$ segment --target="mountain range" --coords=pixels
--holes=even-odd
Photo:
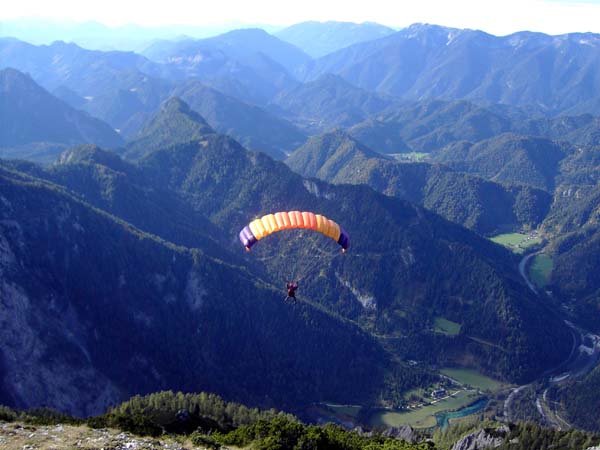
[[[374,40],[395,33],[394,29],[372,22],[364,22],[359,24],[348,22],[341,22],[331,21],[325,22],[309,21],[292,25],[274,33],[275,36],[282,40],[290,43],[301,49],[312,57],[317,58],[357,43]]]
[[[353,45],[312,61],[295,72],[302,81],[312,80],[326,73],[333,73],[362,88],[415,100],[425,98],[468,99],[484,102],[518,105],[535,105],[549,113],[569,113],[598,112],[600,80],[597,76],[599,63],[600,36],[590,33],[576,33],[554,36],[538,33],[522,32],[500,37],[473,30],[463,30],[434,25],[416,24],[383,38]]]
[[[80,143],[95,143],[111,149],[123,145],[123,139],[105,123],[71,107],[53,96],[39,86],[29,77],[14,69],[0,70],[0,117],[2,117],[2,131],[0,135],[0,157],[25,157],[48,162],[53,161],[60,152],[69,146]]]
[[[550,194],[534,187],[503,184],[470,175],[442,164],[422,162],[408,163],[399,161],[373,151],[344,132],[337,131],[312,138],[286,159],[286,164],[295,171],[306,177],[315,177],[334,183],[366,184],[380,192],[420,204],[448,219],[483,234],[490,234],[499,230],[523,227],[534,228],[540,224],[548,212],[552,198]],[[489,155],[481,156],[489,161]]]
[[[172,95],[179,97],[191,106],[193,110],[198,112],[215,130],[233,137],[249,149],[261,151],[277,159],[281,159],[288,153],[294,150],[306,140],[306,136],[304,132],[286,119],[257,106],[242,102],[234,97],[228,96],[197,81],[187,81],[172,91]]]
[[[146,48],[158,39],[180,39],[184,37],[204,38],[220,34],[232,28],[233,24],[217,26],[189,26],[183,25],[151,27],[129,24],[121,26],[108,26],[96,21],[77,22],[64,20],[51,20],[39,18],[19,18],[15,19],[2,21],[2,33],[36,45],[46,45],[58,40],[72,42],[82,47],[93,50],[110,51],[114,50],[129,51],[140,51]]]
[[[280,40],[260,29],[234,30],[212,38],[197,40],[187,40],[172,42],[160,42],[144,50],[144,56],[165,66],[176,68],[181,76],[199,78],[228,94],[235,92],[245,92],[246,96],[240,99],[261,104],[266,102],[280,90],[290,88],[298,83],[291,74],[294,68],[310,60],[310,57],[294,46]]]
[[[105,402],[122,394],[155,389],[163,385],[189,389],[209,388],[229,397],[262,404],[273,402],[298,407],[310,399],[371,402],[394,387],[401,391],[432,378],[424,371],[394,366],[386,352],[426,363],[454,363],[467,359],[479,369],[509,380],[525,380],[562,359],[570,346],[567,328],[546,312],[520,280],[513,258],[503,249],[410,203],[386,197],[362,186],[336,186],[304,179],[261,153],[250,153],[230,138],[216,134],[189,112],[187,118],[198,122],[195,140],[161,147],[161,135],[156,135],[157,149],[142,156],[134,166],[115,155],[87,147],[63,155],[59,165],[44,169],[27,163],[4,163],[4,220],[5,288],[24,316],[40,317],[50,312],[33,312],[23,305],[52,298],[60,311],[74,310],[74,320],[89,325],[76,336],[66,336],[58,329],[49,330],[65,358],[73,358],[75,366],[57,361],[62,368],[87,367],[84,387],[95,379],[97,369],[104,373]],[[316,210],[337,219],[354,238],[351,252],[343,257],[331,251],[317,236],[275,236],[246,256],[231,256],[241,247],[231,239],[250,218],[271,211],[294,208]],[[300,313],[322,332],[312,334],[321,345],[335,338],[339,365],[349,361],[345,352],[351,352],[363,362],[352,363],[359,371],[370,367],[371,375],[350,377],[365,388],[333,382],[330,388],[307,387],[300,380],[313,380],[296,351],[282,360],[281,350],[299,346],[283,336],[303,340],[303,352],[317,371],[342,369],[331,365],[329,353],[307,343],[304,336],[312,331],[285,324]],[[100,348],[109,348],[123,335],[111,331],[115,323],[130,336],[122,361],[128,361],[134,348],[140,358],[111,370]],[[301,277],[303,304],[297,310],[283,305],[273,286],[290,276]],[[261,370],[269,370],[275,378],[287,373],[282,382],[240,380],[234,390],[229,377],[218,376],[231,370],[230,364],[255,372],[258,380],[265,377]],[[441,316],[462,324],[459,337],[445,337],[434,332],[432,322]],[[4,393],[15,391],[15,380],[25,376],[15,364],[6,368]],[[73,388],[64,407],[86,412],[73,398],[89,402]],[[43,213],[36,202],[17,210],[14,194],[48,205]],[[11,401],[25,406],[39,403],[40,398],[21,393]],[[36,231],[38,221],[28,221],[27,211],[35,211],[40,220],[53,224],[50,228]],[[182,105],[175,100],[160,115],[181,115]],[[239,341],[263,342],[261,358]],[[263,322],[267,317],[289,330],[281,336]],[[396,336],[396,344],[384,351],[379,336]],[[185,376],[179,369],[169,376],[157,368],[190,367]],[[34,288],[20,281],[25,274],[39,278]],[[149,332],[166,344],[143,345]],[[122,252],[132,255],[111,266],[108,261]],[[203,341],[190,348],[182,342],[196,335]],[[278,337],[279,346],[273,348],[263,333]],[[11,347],[11,355],[26,351],[22,342]],[[256,357],[268,364],[261,369],[251,368]],[[239,325],[249,320],[256,324],[256,331]],[[136,370],[144,370],[149,376],[130,378]],[[28,369],[40,368],[45,352]],[[34,337],[41,330],[31,324],[29,333]],[[372,348],[367,352],[356,352],[357,345]],[[165,351],[178,361],[163,361]],[[204,382],[196,376],[199,370],[207,374]],[[364,269],[374,265],[380,268],[376,273]],[[340,326],[348,336],[341,338],[337,331]],[[216,379],[228,379],[227,385],[215,383]],[[226,341],[212,333],[226,333]],[[60,239],[49,239],[53,229]],[[434,350],[423,354],[422,345]],[[72,357],[67,342],[74,344]],[[55,395],[44,390],[39,396]],[[101,408],[97,401],[88,408]],[[552,323],[552,334],[544,331]]]
[[[539,411],[563,415],[575,426],[596,430],[579,405],[597,405],[592,392],[597,384],[591,333],[599,333],[600,198],[599,37],[592,33],[555,36],[524,32],[498,38],[482,32],[419,24],[397,31],[376,24],[306,23],[272,34],[252,27],[208,38],[186,37],[155,41],[142,52],[89,50],[65,41],[36,46],[10,37],[0,38],[0,384],[0,402],[22,408],[46,405],[83,416],[135,395],[167,389],[216,392],[228,400],[301,413],[328,404],[362,407],[360,415],[378,408],[406,408],[417,397],[453,383],[438,374],[448,368],[475,371],[504,383],[505,391],[490,395],[484,415],[548,422]],[[321,234],[302,229],[276,232],[246,252],[237,235],[252,220],[273,212],[294,210],[320,213],[339,223],[351,238],[347,253]],[[299,281],[297,303],[285,299],[285,283]],[[588,363],[572,369],[580,357]]]
[[[488,140],[484,140],[475,144],[460,142],[448,145],[435,153],[435,160],[459,171],[477,174],[491,180],[508,183],[525,184],[552,192],[554,188],[554,180],[558,172],[560,162],[570,150],[571,146],[542,138],[506,134]]]
[[[290,117],[290,120],[314,131],[325,131],[337,127],[347,127],[362,122],[371,116],[391,107],[399,101],[395,99],[372,93],[355,87],[338,76],[330,75],[324,75],[318,79],[281,92],[273,99],[269,105],[276,112]]]
[[[507,133],[548,138],[554,140],[563,140],[582,145],[597,145],[599,124],[598,117],[591,115],[547,117],[539,115],[539,112],[503,105],[484,106],[468,101],[423,100],[416,102],[407,102],[385,110],[349,127],[349,131],[354,137],[379,152],[384,153],[431,152],[454,142],[465,141],[474,143]]]

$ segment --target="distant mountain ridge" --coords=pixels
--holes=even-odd
[[[163,41],[144,50],[143,54],[149,58],[158,62],[166,62],[178,58],[182,58],[200,54],[204,50],[212,49],[221,51],[228,56],[244,61],[249,61],[254,53],[262,53],[289,71],[311,59],[307,54],[295,46],[281,40],[261,29],[256,28],[252,29],[240,29],[227,32],[214,37],[199,39],[191,39],[175,41]]]
[[[290,116],[290,120],[302,125],[311,131],[325,131],[335,127],[347,127],[363,121],[369,117],[395,105],[399,100],[386,96],[378,95],[353,86],[342,78],[334,75],[326,74],[311,82],[305,83],[289,90],[283,91],[276,96],[270,103],[271,108]]]
[[[219,34],[228,30],[232,26],[201,26],[185,25],[149,27],[132,24],[120,26],[107,26],[101,23],[93,21],[87,21],[83,23],[72,21],[56,21],[44,19],[27,18],[2,21],[2,30],[4,35],[11,36],[38,45],[46,45],[58,40],[73,42],[86,49],[108,51],[116,50],[123,51],[140,51],[147,47],[157,39],[176,39],[182,36],[192,36],[196,38],[203,38]]]
[[[226,94],[238,94],[246,92],[247,97],[241,97],[242,100],[265,104],[279,91],[299,84],[291,74],[295,68],[310,60],[301,50],[259,29],[234,30],[212,38],[197,40],[189,40],[158,43],[143,51],[149,58],[165,65],[174,67],[187,78],[196,77],[217,88]]]
[[[39,84],[49,90],[53,90],[63,85],[73,90],[82,96],[95,96],[115,86],[115,82],[125,73],[134,74],[143,74],[148,76],[166,79],[176,78],[177,74],[174,69],[154,63],[143,56],[132,52],[107,52],[86,50],[74,44],[58,41],[49,45],[35,46],[19,40],[10,38],[0,38],[0,68],[12,67],[29,74]]]
[[[376,23],[370,22],[357,23],[329,21],[325,22],[307,21],[290,26],[274,33],[274,35],[283,40],[289,42],[302,49],[312,57],[317,58],[357,43],[377,39],[386,36],[395,32],[393,29]]]
[[[571,114],[587,112],[600,113],[598,100],[600,89],[600,36],[592,33],[577,33],[555,36],[525,32],[499,38],[479,31],[457,29],[431,25],[415,24],[392,35],[373,41],[357,44],[310,62],[296,73],[303,81],[312,80],[325,73],[337,74],[357,86],[368,90],[396,95],[408,99],[436,98],[463,99],[520,105],[537,105],[551,113],[567,112]]]
[[[552,192],[555,186],[555,180],[559,172],[560,163],[572,149],[571,145],[556,142],[548,139],[528,136],[521,136],[508,133],[473,144],[465,142],[459,142],[449,145],[434,153],[433,159],[459,171],[476,174],[493,181],[524,184]]]
[[[283,118],[257,106],[245,103],[235,98],[221,93],[195,80],[191,80],[182,84],[172,91],[172,95],[177,96],[189,104],[192,109],[196,111],[218,132],[232,136],[250,150],[261,151],[276,159],[280,159],[303,143],[306,138],[305,133]]]
[[[0,157],[31,158],[46,162],[52,161],[64,148],[81,143],[94,143],[109,148],[115,148],[123,145],[124,141],[116,132],[105,123],[71,107],[62,101],[53,96],[38,85],[28,76],[14,69],[0,70],[0,116],[2,120],[2,131],[0,135]]]
[[[139,112],[147,112],[156,108],[172,88],[172,80],[179,78],[176,69],[154,63],[142,56],[131,52],[106,52],[86,50],[76,45],[63,42],[55,42],[50,45],[36,46],[14,39],[0,38],[0,68],[11,67],[29,74],[38,84],[51,92],[63,92],[62,99],[68,102],[76,101],[70,106],[81,109],[119,129],[124,127],[131,116]]]
[[[573,116],[544,117],[539,111],[504,105],[484,105],[464,100],[447,101],[443,100],[399,101],[397,100],[385,109],[368,117],[364,120],[348,127],[349,132],[357,139],[380,153],[400,153],[423,152],[428,153],[455,142],[464,141],[475,143],[507,133],[535,136],[587,146],[596,145],[600,142],[600,117],[588,114]],[[311,95],[300,99],[310,106],[312,100]],[[325,130],[332,128],[333,123],[326,122],[321,125]],[[326,116],[315,116],[323,121]]]
[[[423,162],[401,162],[375,152],[354,139],[347,133],[336,131],[314,137],[284,160],[286,164],[298,173],[307,177],[316,177],[335,184],[366,184],[380,192],[420,204],[448,219],[483,234],[487,234],[508,227],[534,227],[540,224],[548,212],[552,199],[550,193],[523,186],[512,186],[496,183],[477,177],[454,171],[450,168],[442,165]]]

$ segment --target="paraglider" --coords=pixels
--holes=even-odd
[[[287,294],[287,298],[285,300],[291,299],[292,303],[295,304],[296,302],[295,291],[296,291],[298,287],[298,283],[296,282],[290,282],[286,283]]]
[[[337,242],[342,248],[342,252],[346,252],[349,246],[349,237],[345,230],[335,222],[322,215],[311,212],[290,211],[288,212],[280,212],[264,215],[263,217],[253,220],[240,231],[239,236],[240,241],[248,252],[254,244],[273,233],[287,229],[310,229],[321,233]],[[298,281],[288,282],[286,283],[287,295],[286,300],[291,299],[292,303],[296,304],[296,291],[298,287]]]

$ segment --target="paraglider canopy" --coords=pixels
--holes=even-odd
[[[239,239],[246,249],[246,251],[250,251],[251,247],[258,241],[271,234],[286,229],[303,228],[317,231],[329,237],[338,243],[342,248],[342,252],[345,253],[349,246],[349,237],[345,230],[332,220],[322,215],[311,212],[289,211],[291,212],[278,212],[266,215],[251,222],[242,229],[239,234]]]

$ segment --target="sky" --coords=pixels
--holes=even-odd
[[[361,22],[370,21],[397,28],[401,28],[417,22],[435,24],[459,28],[479,29],[495,35],[504,35],[523,30],[538,31],[550,34],[561,34],[571,32],[600,32],[600,0],[412,0],[247,0],[170,0],[166,1],[116,0],[89,1],[83,0],[0,0],[0,21],[21,18],[41,18],[54,20],[83,22],[92,20],[111,26],[119,26],[131,23],[146,26],[189,25],[201,26],[259,24],[285,26],[308,20]]]

